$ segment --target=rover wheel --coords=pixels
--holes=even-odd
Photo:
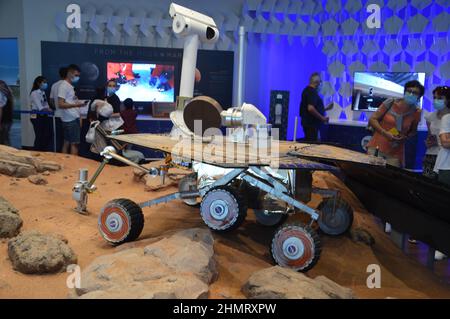
[[[180,192],[193,191],[197,190],[197,175],[198,174],[194,173],[186,176],[181,179],[179,183],[179,190]],[[199,203],[196,198],[185,198],[187,199],[183,199],[183,201],[186,205],[191,206],[197,206]]]
[[[300,224],[286,224],[288,225],[281,226],[274,236],[271,249],[272,251],[272,256],[278,265],[298,271],[306,271],[312,268],[317,262],[320,257],[321,249],[321,245],[320,240],[317,234],[311,227]]]
[[[144,225],[144,218],[141,207],[129,199],[117,199],[109,202],[104,206],[99,217],[98,224],[99,230],[103,238],[108,242],[114,245],[119,245],[137,239],[141,233]]]
[[[341,235],[348,231],[352,225],[353,221],[353,211],[351,207],[348,203],[341,199],[336,200],[335,208],[337,209],[333,213],[334,203],[334,198],[327,198],[319,205],[318,209],[321,213],[318,221],[319,227],[324,233],[328,235],[335,236]]]
[[[276,213],[272,213],[269,211],[261,209],[254,209],[254,211],[256,218],[257,223],[262,225],[271,227],[278,226],[284,223],[288,217],[288,215],[286,214]]]
[[[200,209],[202,218],[208,227],[216,231],[229,231],[238,228],[245,219],[247,212],[247,207],[244,200],[234,188],[227,186],[222,186],[211,189],[203,198]]]

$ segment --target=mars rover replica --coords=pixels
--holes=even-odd
[[[314,266],[320,257],[321,243],[315,227],[316,222],[323,233],[334,236],[343,234],[351,227],[353,220],[352,208],[340,197],[339,191],[313,188],[311,174],[315,171],[338,171],[335,163],[349,163],[362,166],[386,166],[383,159],[331,146],[279,141],[262,113],[253,105],[245,104],[225,110],[211,97],[193,97],[195,70],[199,41],[210,43],[216,42],[220,34],[212,18],[172,3],[170,7],[174,33],[185,37],[180,93],[177,103],[177,110],[170,115],[175,128],[170,135],[139,134],[131,135],[109,135],[112,146],[105,147],[102,153],[104,160],[89,182],[86,171],[82,171],[73,191],[73,197],[77,202],[79,211],[86,211],[88,194],[95,190],[94,182],[109,160],[114,159],[129,165],[153,176],[166,176],[171,165],[188,167],[189,172],[180,182],[178,192],[141,203],[136,203],[128,199],[116,199],[109,202],[103,207],[98,220],[99,231],[105,240],[114,245],[136,240],[140,235],[144,226],[143,208],[165,203],[178,198],[190,206],[200,205],[200,215],[206,225],[215,232],[229,232],[239,227],[245,220],[248,209],[253,209],[258,223],[266,226],[279,227],[275,232],[271,246],[272,256],[278,265],[300,271],[306,271]],[[167,155],[166,166],[148,169],[130,161],[117,153],[118,145],[130,144],[161,151]],[[286,223],[289,214],[304,213],[305,223]],[[320,194],[324,199],[316,209],[308,206],[312,193]],[[228,132],[224,137],[221,131],[225,126]]]

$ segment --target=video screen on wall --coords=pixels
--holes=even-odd
[[[167,64],[143,63],[139,63],[107,62],[107,79],[116,79],[119,86],[117,94],[122,101],[128,98],[132,98],[135,102],[167,102],[171,103],[175,101],[175,87],[174,89],[175,66]]]
[[[425,81],[425,73],[411,72],[354,72],[354,84],[352,98],[353,98],[352,109],[356,111],[358,110],[367,111],[376,111],[383,101],[389,98],[402,98],[404,95],[404,86],[408,81],[417,80],[424,85]],[[422,105],[422,99],[420,102],[420,108]]]

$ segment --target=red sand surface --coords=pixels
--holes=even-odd
[[[122,249],[109,246],[97,232],[97,216],[102,206],[108,201],[115,198],[129,198],[137,202],[150,199],[172,192],[174,187],[160,192],[144,192],[144,185],[134,182],[132,168],[108,166],[97,181],[98,191],[90,196],[88,206],[91,213],[88,217],[74,213],[75,202],[71,198],[72,187],[78,176],[78,168],[88,168],[91,175],[99,164],[86,159],[58,154],[40,154],[44,158],[61,163],[64,169],[47,177],[49,184],[45,186],[32,185],[27,179],[17,179],[0,175],[0,194],[13,204],[19,210],[24,222],[23,230],[36,230],[64,235],[78,256],[80,267],[85,267],[96,257]],[[354,243],[347,235],[336,238],[321,236],[323,245],[322,256],[318,263],[307,275],[313,277],[324,275],[344,286],[352,288],[359,298],[450,298],[450,286],[418,262],[402,253],[383,232],[376,219],[365,210],[354,195],[347,190],[335,177],[326,173],[316,173],[314,179],[316,186],[342,189],[344,198],[351,204],[355,212],[354,227],[362,226],[374,236],[376,244],[370,248],[362,243]],[[273,265],[269,248],[274,229],[256,225],[253,214],[249,212],[247,220],[236,232],[224,235],[215,234],[215,248],[219,269],[219,279],[210,286],[210,298],[243,298],[240,287],[253,272]],[[7,240],[1,240],[0,245],[0,282],[7,283],[6,288],[0,289],[0,298],[66,298],[68,294],[66,283],[67,274],[45,275],[25,275],[14,271],[7,255]],[[197,208],[190,208],[178,200],[158,206],[144,209],[146,223],[141,236],[137,242],[128,245],[144,245],[153,239],[169,231],[196,227],[206,227],[201,220]],[[366,271],[368,264],[378,264],[381,268],[381,289],[368,289],[366,285],[368,275]],[[314,197],[312,205],[318,205],[320,199]]]

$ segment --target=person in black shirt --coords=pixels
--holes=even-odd
[[[333,108],[333,102],[325,108],[322,99],[318,93],[320,91],[322,83],[321,78],[319,73],[313,73],[310,78],[310,84],[303,90],[300,107],[300,111],[301,121],[306,141],[315,142],[319,140],[319,130],[322,124],[325,124],[329,122],[329,117],[327,117],[325,112]]]

